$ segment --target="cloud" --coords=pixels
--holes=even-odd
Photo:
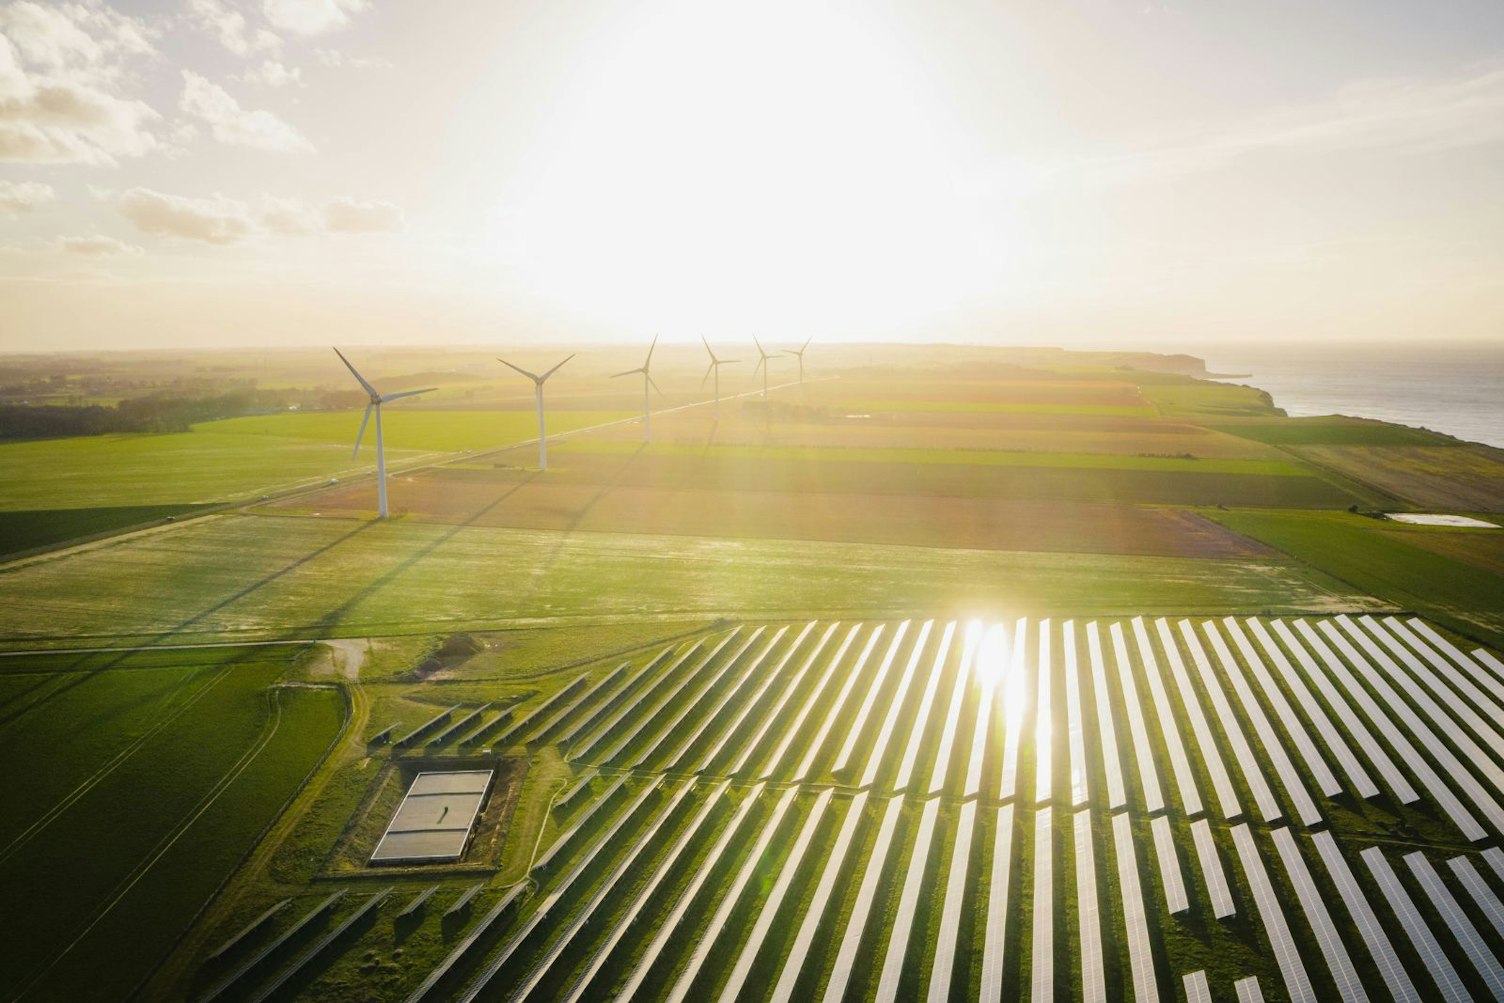
[[[332,68],[353,68],[357,69],[375,67],[384,67],[392,65],[387,61],[377,58],[350,56],[339,50],[324,48],[315,49],[315,57],[325,66]]]
[[[317,35],[346,26],[350,21],[351,16],[366,9],[368,5],[367,0],[263,0],[262,9],[268,21],[279,29],[301,35]]]
[[[313,151],[313,146],[301,133],[269,111],[243,109],[235,99],[220,87],[192,71],[183,70],[184,88],[178,105],[183,111],[206,122],[215,138],[222,143],[274,151]]]
[[[296,67],[288,67],[282,63],[274,60],[265,60],[257,67],[252,67],[244,72],[240,79],[248,83],[258,84],[274,88],[301,85],[301,69]]]
[[[1068,165],[1058,172],[1073,181],[1082,177],[1113,181],[1176,177],[1209,170],[1255,155],[1320,155],[1349,151],[1427,152],[1504,144],[1504,67],[1491,66],[1447,76],[1358,82],[1316,101],[1285,108],[1224,127],[1197,132],[1149,149]]]
[[[236,243],[258,233],[258,226],[244,203],[217,195],[212,198],[192,198],[170,195],[138,187],[125,192],[119,199],[118,206],[123,215],[144,233],[220,245]]]
[[[0,179],[0,210],[13,214],[29,212],[38,205],[55,200],[55,192],[49,185],[36,182],[16,182]]]
[[[176,196],[137,187],[119,196],[96,189],[97,198],[116,201],[122,213],[144,233],[221,245],[231,244],[257,236],[301,237],[323,235],[348,235],[398,231],[404,227],[404,216],[399,207],[382,201],[364,202],[341,196],[316,205],[268,195],[261,198],[259,209],[247,203],[220,195],[207,198]]]
[[[228,51],[243,57],[259,51],[277,49],[281,43],[280,38],[272,32],[263,28],[251,30],[243,13],[223,0],[189,0],[188,5],[190,16],[202,29],[215,36]]]
[[[144,250],[137,245],[131,244],[105,235],[95,234],[86,236],[60,238],[58,242],[59,248],[69,254],[93,257],[124,255],[140,255]]]
[[[145,26],[102,7],[67,4],[46,7],[25,1],[0,8],[0,162],[115,164],[120,157],[138,157],[159,147],[151,127],[161,116],[147,104],[123,95],[124,61],[153,53]]]
[[[400,208],[389,203],[379,201],[363,202],[343,197],[330,200],[324,207],[324,222],[326,231],[334,233],[354,233],[393,232],[403,230],[405,223],[404,216]]]

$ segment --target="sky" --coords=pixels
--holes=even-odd
[[[1138,2],[717,0],[546,3],[366,0],[0,0],[0,351],[339,344],[578,342],[747,338],[1110,345],[1462,340],[1504,342],[1504,3],[1388,0]]]

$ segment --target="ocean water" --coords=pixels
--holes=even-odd
[[[1493,344],[1416,344],[1298,345],[1281,344],[1206,346],[1186,350],[1205,359],[1210,372],[1250,374],[1231,381],[1250,384],[1270,392],[1276,404],[1294,417],[1336,414],[1373,418],[1439,431],[1462,439],[1504,448],[1504,342]]]

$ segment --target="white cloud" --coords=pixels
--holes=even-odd
[[[170,195],[138,187],[126,192],[119,200],[120,211],[141,231],[149,234],[221,245],[234,243],[256,234],[258,227],[245,203],[217,195],[212,198],[192,198]]]
[[[302,35],[317,35],[342,27],[349,23],[351,16],[366,9],[368,5],[366,0],[263,0],[263,11],[269,22],[282,30]]]
[[[362,68],[390,66],[391,64],[384,59],[351,56],[339,50],[318,47],[315,51],[316,58],[325,66],[332,68]]]
[[[144,250],[137,245],[131,244],[106,235],[95,234],[86,236],[59,238],[58,247],[68,254],[93,257],[124,255],[140,255]]]
[[[103,7],[66,4],[45,7],[27,1],[0,8],[0,162],[116,164],[117,158],[140,156],[157,148],[158,142],[150,127],[161,117],[149,106],[122,93],[123,61],[153,52],[145,26]]]
[[[276,60],[264,60],[259,66],[248,69],[240,77],[246,82],[276,88],[301,85],[301,68],[289,67]]]
[[[324,207],[324,224],[328,232],[345,233],[393,232],[402,230],[405,224],[403,212],[397,206],[381,201],[362,202],[343,197],[330,200]]]
[[[16,182],[0,179],[0,210],[14,214],[29,212],[38,205],[55,200],[55,192],[49,185],[36,182]]]
[[[226,49],[235,54],[244,57],[259,51],[276,49],[282,44],[277,35],[263,28],[251,30],[244,14],[225,0],[188,0],[189,13],[202,29],[215,36]]]
[[[192,71],[183,70],[184,88],[180,101],[181,110],[207,123],[216,139],[223,143],[277,151],[313,151],[313,146],[301,133],[269,111],[243,109],[235,99],[220,87]]]
[[[261,197],[259,209],[219,194],[209,198],[175,196],[137,187],[121,195],[96,189],[95,197],[116,202],[121,212],[144,233],[222,245],[266,235],[288,237],[359,234],[399,231],[404,226],[402,209],[389,203],[338,197],[317,205],[268,195]]]

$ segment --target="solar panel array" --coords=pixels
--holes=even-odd
[[[1412,618],[1008,620],[991,624],[923,620],[747,625],[672,646],[550,704],[540,745],[554,746],[581,780],[562,795],[527,891],[454,952],[441,975],[412,998],[659,999],[1122,998],[1447,999],[1484,998],[1504,987],[1504,779],[1504,667]]]

